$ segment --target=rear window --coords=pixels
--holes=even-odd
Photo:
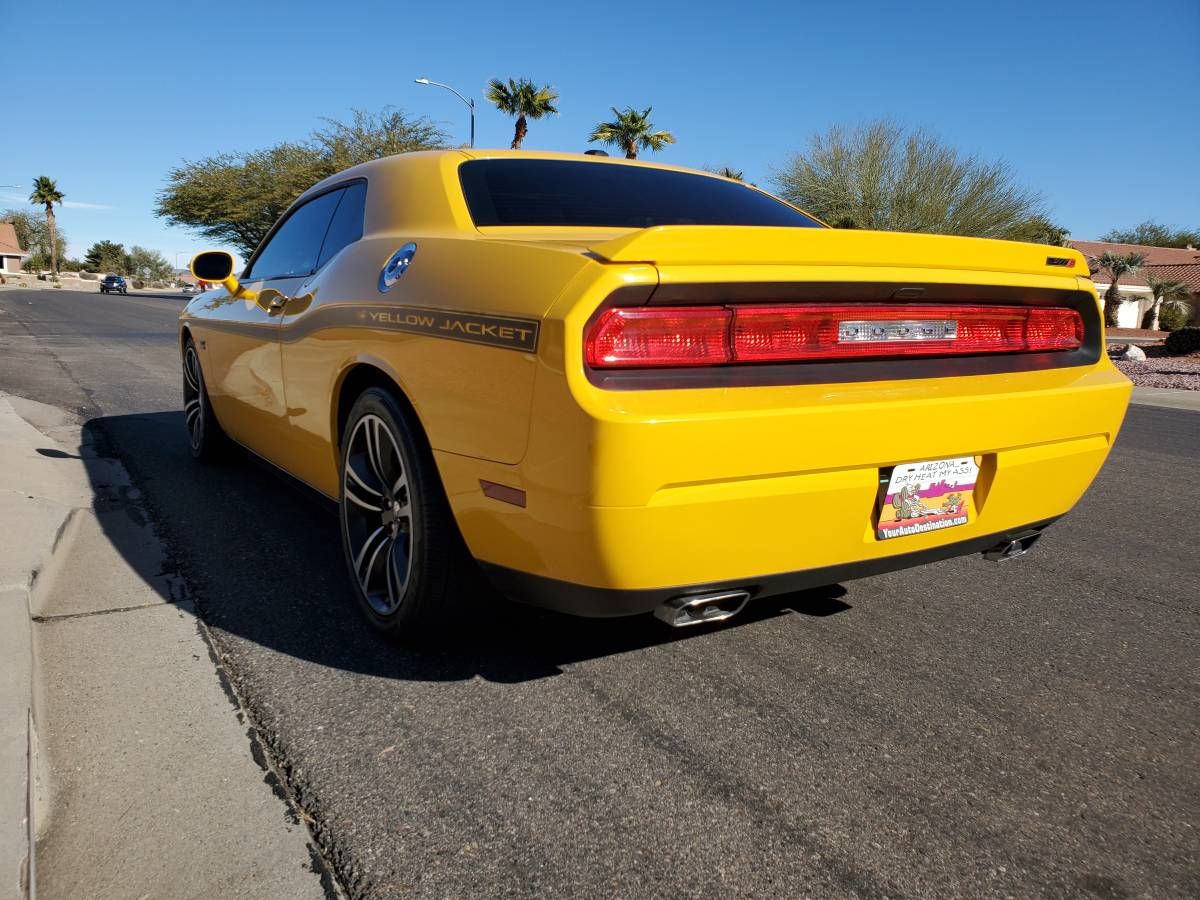
[[[466,202],[476,226],[545,226],[643,228],[661,225],[723,225],[821,227],[819,222],[780,201],[732,180],[627,165],[556,160],[497,159],[468,161],[458,168]]]

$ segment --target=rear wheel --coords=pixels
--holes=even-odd
[[[353,589],[365,616],[377,629],[393,638],[406,638],[427,632],[434,626],[447,623],[461,606],[470,583],[466,576],[473,568],[441,486],[430,450],[394,397],[382,388],[369,388],[356,400],[345,427],[341,450],[340,515],[344,554]]]
[[[186,426],[193,458],[199,461],[211,461],[220,456],[225,447],[225,436],[214,416],[207,392],[199,359],[194,342],[190,336],[186,339],[182,361],[184,410]]]

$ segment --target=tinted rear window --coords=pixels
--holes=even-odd
[[[318,269],[342,249],[362,237],[364,221],[366,189],[366,183],[359,182],[348,186],[345,190],[333,216],[325,237],[317,264]]]
[[[799,227],[820,227],[819,223],[782,202],[736,182],[720,178],[626,165],[554,160],[499,159],[466,161],[459,169],[465,198],[476,226],[546,226],[642,228],[663,225],[737,225]]]

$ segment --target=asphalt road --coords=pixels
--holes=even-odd
[[[248,460],[208,469],[190,461],[182,422],[174,325],[180,300],[5,291],[0,294],[0,389],[81,412],[136,476],[231,670],[343,882],[362,896],[921,895],[1200,896],[1200,662],[1197,614],[1200,603],[1200,414],[1134,406],[1105,470],[1078,509],[1048,532],[1030,559],[999,565],[966,558],[760,603],[727,627],[680,634],[651,619],[586,621],[491,602],[495,612],[457,644],[423,652],[396,648],[375,637],[355,612],[344,578],[334,517],[303,491]]]

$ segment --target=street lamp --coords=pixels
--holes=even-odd
[[[470,145],[473,149],[475,141],[475,107],[474,100],[466,97],[454,88],[446,84],[423,77],[413,80],[418,84],[438,86],[447,89],[457,96],[462,101],[467,104],[470,110]]]

